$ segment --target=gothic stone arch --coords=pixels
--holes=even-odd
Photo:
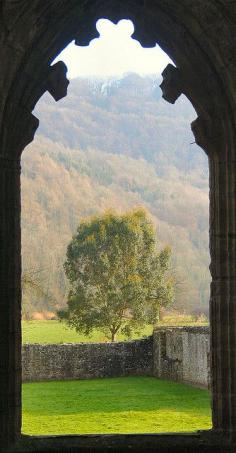
[[[20,232],[20,156],[24,148],[33,138],[39,122],[31,113],[40,96],[48,90],[57,101],[67,93],[66,69],[63,63],[49,66],[55,57],[73,38],[78,45],[87,45],[96,35],[95,22],[100,18],[108,18],[114,22],[124,18],[130,18],[136,27],[134,35],[143,46],[150,47],[158,43],[170,55],[177,67],[169,66],[164,70],[162,87],[164,99],[173,103],[181,93],[185,94],[193,104],[199,118],[191,125],[197,142],[208,155],[210,171],[210,231],[211,273],[212,277],[210,306],[211,324],[212,404],[213,430],[208,433],[185,436],[143,436],[103,436],[95,438],[86,436],[65,440],[64,451],[69,448],[101,447],[103,452],[108,447],[127,449],[128,443],[133,449],[172,445],[174,451],[179,446],[181,451],[191,446],[191,451],[199,451],[201,443],[231,445],[235,442],[236,424],[236,222],[235,214],[236,190],[235,162],[236,138],[235,134],[236,114],[236,38],[235,34],[236,4],[233,0],[70,0],[3,0],[1,4],[0,23],[0,59],[1,63],[0,82],[0,174],[0,235],[1,239],[0,254],[0,292],[0,442],[6,452],[6,445],[18,445],[18,451],[61,451],[64,440],[60,438],[34,439],[28,440],[20,436],[21,418],[21,347],[20,311],[21,297],[20,277],[21,273]]]

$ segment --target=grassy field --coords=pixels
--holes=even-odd
[[[129,377],[125,378],[102,379],[58,382],[28,383],[23,384],[23,433],[31,435],[61,434],[112,433],[150,433],[195,431],[201,429],[211,429],[210,400],[208,391],[177,383],[164,381],[149,377]]]
[[[87,337],[83,334],[79,334],[74,330],[68,328],[62,323],[52,320],[54,321],[23,321],[22,323],[23,343],[33,343],[48,344],[52,343],[56,344],[61,343],[68,343],[91,342],[102,342],[107,341],[103,333],[98,331],[93,333],[92,337]],[[140,334],[134,334],[132,338],[138,338],[141,336],[151,335],[152,331],[152,327],[148,327]],[[117,340],[123,340],[124,336],[118,334]]]
[[[46,344],[55,343],[53,344],[62,343],[96,342],[102,342],[107,341],[104,334],[98,331],[94,333],[91,337],[87,337],[83,334],[79,334],[74,330],[67,328],[64,324],[57,321],[39,320],[41,321],[22,321],[23,343],[35,343]],[[165,318],[160,325],[174,325],[178,326],[185,325],[207,325],[206,323],[200,320],[196,322],[192,317],[186,315],[185,317],[167,316]],[[139,334],[134,334],[132,338],[139,338],[143,336],[151,335],[152,331],[152,326],[148,326]],[[118,335],[117,340],[124,340],[123,335]]]

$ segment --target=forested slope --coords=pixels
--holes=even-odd
[[[132,73],[119,80],[91,80],[77,79],[71,82],[68,97],[57,104],[47,95],[39,102],[35,113],[40,119],[40,126],[35,142],[24,151],[22,169],[22,206],[23,268],[38,278],[46,293],[53,295],[53,299],[48,301],[31,292],[24,296],[24,309],[29,312],[55,309],[65,303],[66,285],[63,268],[66,246],[82,217],[111,208],[121,211],[137,206],[144,206],[149,210],[156,225],[160,245],[167,243],[173,248],[173,266],[182,285],[175,305],[180,309],[205,311],[208,303],[209,272],[208,241],[208,177],[207,160],[203,152],[195,144],[190,129],[190,123],[195,115],[187,99],[181,98],[175,106],[170,106],[162,100],[158,83],[153,77],[142,78]]]

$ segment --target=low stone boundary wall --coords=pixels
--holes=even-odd
[[[206,387],[210,387],[210,375],[209,352],[210,347],[209,342],[209,327],[170,327],[168,328],[160,328],[156,329],[153,335],[153,375],[163,379],[167,379],[184,382]]]
[[[144,375],[156,376],[162,379],[166,379],[194,384],[200,386],[209,386],[210,378],[209,355],[209,327],[167,327],[156,329],[152,337],[146,339],[114,343],[90,343],[45,345],[35,344],[28,344],[23,346],[22,355],[23,381],[63,380],[70,379],[84,379]]]
[[[70,379],[83,379],[143,375],[151,375],[153,368],[153,344],[152,337],[145,339],[125,342],[111,343],[91,343],[69,344],[55,344],[51,345],[29,344],[23,345],[22,354],[23,381],[63,380]]]

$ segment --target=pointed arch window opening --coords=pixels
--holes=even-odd
[[[181,93],[181,78],[177,70],[173,65],[169,64],[163,75],[164,79],[161,85],[162,90],[164,99],[168,100],[169,102],[174,103]],[[51,82],[49,77],[49,85],[48,90],[55,100],[59,100],[66,94],[68,83],[65,78],[66,74],[66,67],[60,62],[61,56],[53,61],[52,67],[54,72],[57,72],[57,76],[52,76]],[[175,79],[174,88],[173,87],[173,79]]]

